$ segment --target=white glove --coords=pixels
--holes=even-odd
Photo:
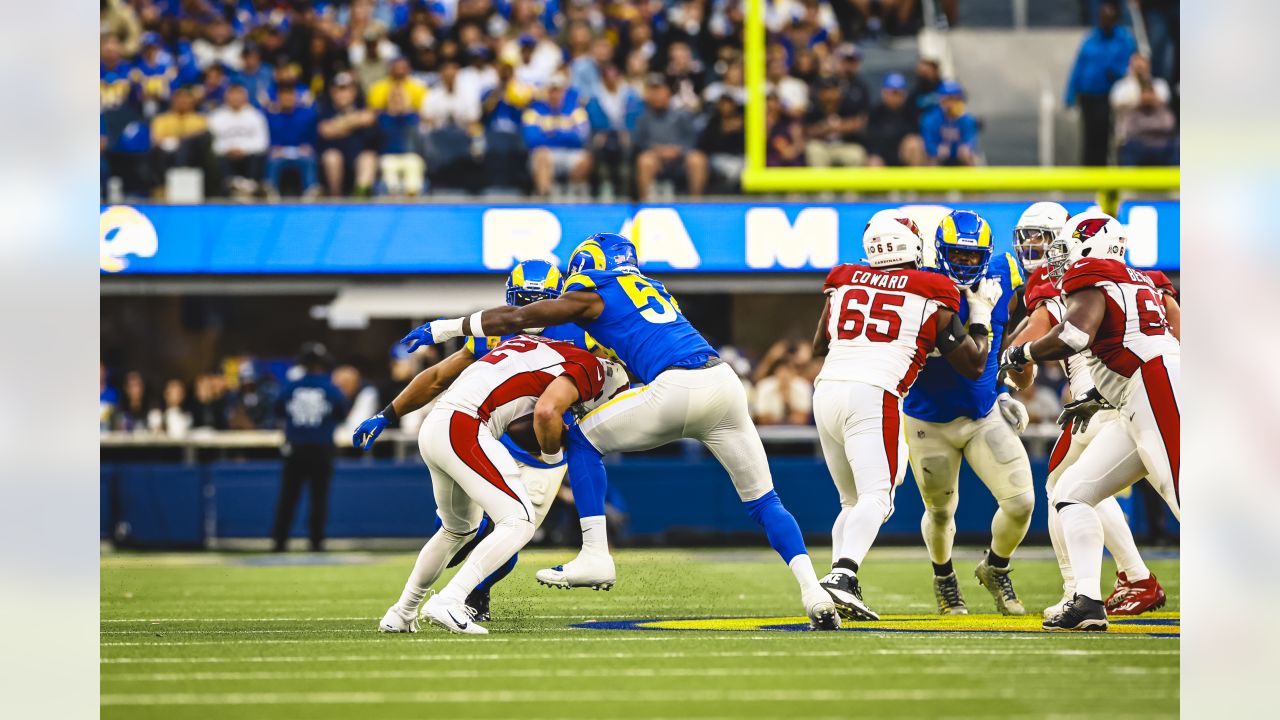
[[[985,278],[978,283],[977,290],[973,290],[968,286],[961,288],[968,305],[968,324],[979,324],[990,328],[992,312],[1002,293],[999,278]]]
[[[1009,394],[1001,392],[997,397],[997,405],[1004,420],[1020,435],[1026,428],[1029,422],[1029,414],[1024,404]]]

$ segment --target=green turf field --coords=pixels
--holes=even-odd
[[[417,635],[380,636],[373,627],[398,594],[413,560],[413,554],[253,555],[183,554],[108,555],[101,564],[101,694],[103,718],[334,718],[769,717],[842,718],[897,716],[985,718],[995,716],[1177,716],[1179,644],[1177,634],[1178,562],[1164,559],[1150,563],[1170,595],[1169,613],[1103,636],[1035,632],[1036,619],[1012,623],[981,614],[955,623],[934,618],[929,567],[921,551],[874,550],[861,574],[866,600],[886,618],[875,630],[834,633],[788,632],[765,629],[799,622],[798,592],[788,570],[771,551],[736,551],[622,551],[618,555],[619,584],[610,592],[549,590],[533,583],[535,569],[569,558],[567,552],[525,552],[515,573],[495,590],[489,637],[457,637],[427,626]],[[1034,612],[1056,600],[1059,583],[1054,562],[1041,551],[1036,559],[1015,559],[1013,579]],[[973,612],[991,612],[991,598],[970,578],[977,551],[956,553],[966,599]],[[666,624],[699,630],[571,628],[586,621],[629,623],[688,618],[751,618],[734,621]],[[924,613],[921,619],[891,617]]]

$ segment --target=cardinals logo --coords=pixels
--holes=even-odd
[[[1108,220],[1107,218],[1092,218],[1081,221],[1073,232],[1072,237],[1078,239],[1086,239],[1091,238],[1101,231],[1106,224]]]

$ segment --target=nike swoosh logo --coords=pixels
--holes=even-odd
[[[466,629],[470,623],[467,622],[461,622],[453,615],[451,611],[446,611],[450,618],[460,629]]]

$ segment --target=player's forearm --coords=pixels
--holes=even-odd
[[[524,318],[523,307],[504,306],[494,308],[469,316],[463,320],[463,334],[475,336],[498,336],[516,333],[529,327],[536,326]],[[478,316],[478,328],[475,321]]]
[[[1081,350],[1064,341],[1061,336],[1065,325],[1059,325],[1050,330],[1047,334],[1037,340],[1026,344],[1024,352],[1032,362],[1040,362],[1062,360],[1078,354]]]
[[[545,455],[553,455],[561,451],[564,426],[563,421],[564,410],[559,410],[554,407],[545,407],[539,406],[534,412],[534,432],[540,448]]]
[[[438,368],[434,366],[421,371],[392,401],[390,405],[398,417],[415,411],[425,406],[441,394],[445,388],[444,383],[440,382]]]

